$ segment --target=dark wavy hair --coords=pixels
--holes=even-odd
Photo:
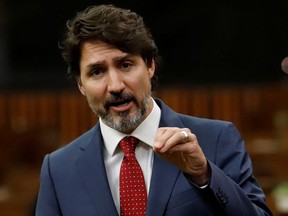
[[[151,66],[152,61],[154,60],[156,67],[160,64],[160,57],[158,53],[158,49],[149,30],[145,25],[142,17],[128,9],[119,8],[112,5],[98,5],[94,6],[91,6],[81,12],[77,13],[73,19],[67,21],[67,31],[62,43],[58,44],[62,51],[62,55],[68,66],[68,77],[77,79],[80,75],[80,69],[79,65],[81,44],[88,40],[98,40],[106,43],[124,52],[132,54],[137,54],[141,55],[147,66]],[[153,90],[156,84],[157,79],[157,75],[153,76],[151,85]]]

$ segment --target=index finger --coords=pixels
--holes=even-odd
[[[159,143],[160,138],[168,129],[168,127],[161,127],[159,128],[158,128],[155,139],[154,146],[155,148],[160,149],[163,147],[164,143],[160,142]]]

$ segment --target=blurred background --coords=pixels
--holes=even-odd
[[[288,215],[288,76],[281,71],[281,62],[288,54],[288,0],[241,2],[233,2],[221,0],[207,1],[158,1],[146,0],[82,1],[0,0],[0,176],[0,216],[23,216],[34,215],[33,211],[39,183],[39,172],[44,155],[66,144],[97,123],[97,117],[90,111],[85,100],[79,93],[75,85],[67,79],[65,65],[58,48],[58,43],[62,38],[67,20],[89,5],[107,3],[132,9],[141,15],[153,34],[161,55],[163,64],[159,71],[159,86],[154,95],[162,99],[178,112],[202,117],[222,119],[234,122],[245,140],[254,165],[254,174],[266,193],[268,202],[275,215]]]

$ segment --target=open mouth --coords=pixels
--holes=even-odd
[[[117,107],[126,106],[132,101],[130,100],[122,100],[124,101],[112,102],[108,105],[110,106]]]
[[[126,100],[111,102],[108,104],[107,108],[110,109],[111,109],[116,112],[123,112],[127,111],[131,108],[132,104],[132,100],[126,99]]]

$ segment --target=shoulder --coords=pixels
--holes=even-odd
[[[95,126],[72,141],[64,146],[58,149],[51,153],[50,154],[50,159],[54,160],[56,159],[60,159],[75,158],[78,154],[84,150],[89,147],[89,145],[94,138],[98,135],[97,131],[99,130],[99,126],[97,125]]]
[[[215,136],[225,129],[227,128],[231,128],[236,129],[234,124],[231,122],[222,120],[197,117],[189,115],[178,113],[173,110],[162,101],[158,99],[155,99],[156,103],[157,103],[161,110],[161,120],[164,125],[168,126],[187,127],[197,135],[203,133],[211,135],[215,135]]]
[[[183,124],[189,126],[199,129],[203,128],[203,129],[207,130],[207,129],[211,130],[215,131],[214,130],[218,131],[223,129],[223,127],[228,127],[232,125],[235,125],[231,122],[217,119],[211,119],[198,117],[187,115],[177,113],[178,116]]]

